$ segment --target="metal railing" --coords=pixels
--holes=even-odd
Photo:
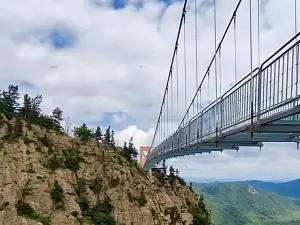
[[[147,158],[146,162],[156,156],[165,153],[187,147],[199,140],[204,141],[210,138],[215,137],[224,132],[255,123],[259,124],[262,119],[265,119],[289,110],[293,108],[299,104],[299,47],[300,39],[298,42],[297,38],[300,34],[298,33],[260,65],[260,68],[255,69],[219,98],[213,102],[199,113],[193,117],[190,121],[179,128],[167,138],[156,146],[153,146]],[[220,112],[218,120],[220,121],[217,132],[215,126],[217,117],[215,107]],[[253,88],[251,91],[251,73],[252,75]],[[253,103],[251,100],[251,93],[253,96]]]

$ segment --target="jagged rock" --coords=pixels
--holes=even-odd
[[[197,196],[186,187],[175,182],[173,188],[167,183],[158,185],[159,180],[151,179],[129,163],[120,154],[116,163],[115,151],[110,152],[95,141],[82,145],[79,140],[47,130],[35,125],[31,125],[31,129],[27,129],[27,124],[22,122],[22,133],[27,135],[29,142],[25,144],[23,139],[4,143],[3,148],[0,152],[0,225],[38,225],[42,223],[17,215],[16,203],[24,196],[24,202],[29,204],[41,217],[51,217],[52,225],[74,225],[79,224],[78,219],[83,215],[79,204],[78,187],[79,180],[84,183],[84,190],[82,194],[92,207],[108,198],[113,207],[112,215],[121,225],[169,225],[172,219],[170,215],[165,213],[172,207],[178,212],[179,218],[175,225],[192,224],[193,216],[189,213],[190,209],[187,203],[196,204]],[[49,155],[53,152],[62,156],[62,150],[78,146],[80,154],[84,157],[85,161],[80,163],[78,171],[72,171],[62,166],[54,171],[49,169]],[[64,192],[64,209],[56,209],[55,204],[51,198],[51,193],[56,180]],[[15,124],[15,119],[10,121],[5,118],[5,122],[0,125],[0,140],[7,134],[9,126],[5,123]],[[52,146],[46,146],[39,139],[47,137]],[[88,225],[88,221],[82,222],[83,224]]]
[[[69,215],[67,212],[61,211],[57,211],[53,213],[51,217],[52,221],[52,224],[61,224],[76,225],[80,223],[74,218],[75,217]]]
[[[76,202],[75,200],[75,196],[65,195],[65,208],[66,212],[67,212],[72,215],[76,216],[80,216],[81,214],[81,210],[79,206]]]

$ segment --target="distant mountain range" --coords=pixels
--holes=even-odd
[[[280,183],[266,182],[254,180],[250,181],[242,181],[234,182],[232,183],[239,184],[249,184],[256,188],[258,188],[274,192],[280,195],[291,197],[300,198],[300,179],[296,179],[298,180],[294,180],[287,182]]]
[[[193,183],[193,187],[196,192],[203,193],[206,204],[212,215],[216,225],[221,225],[225,224],[232,225],[236,225],[240,224],[251,225],[257,224],[266,225],[280,224],[287,225],[300,225],[300,179],[281,183],[266,182],[253,180],[251,181],[225,182],[197,183]]]
[[[199,178],[186,176],[184,177],[183,177],[186,182],[204,183],[221,182],[221,183],[228,182],[248,182],[249,180],[233,178],[221,178],[216,180],[216,178]],[[267,180],[260,180],[260,182],[273,183],[285,183],[290,181],[292,179],[285,179],[274,181],[276,180],[269,180],[265,179]],[[255,181],[257,180],[252,180]]]

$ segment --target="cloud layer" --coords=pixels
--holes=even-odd
[[[18,84],[22,93],[28,92],[31,96],[38,93],[44,95],[43,110],[48,113],[57,106],[62,108],[66,117],[70,117],[73,125],[86,122],[91,126],[101,125],[105,127],[111,124],[116,131],[117,141],[121,143],[133,135],[137,147],[150,144],[153,134],[166,81],[182,8],[182,1],[134,0],[121,1],[101,0],[67,0],[61,1],[45,0],[41,1],[29,0],[25,2],[20,0],[12,0],[0,6],[0,19],[1,23],[0,38],[1,57],[0,66],[0,89],[6,88],[9,83]],[[264,147],[261,154],[258,149],[242,149],[239,154],[227,152],[185,158],[181,163],[175,163],[182,171],[182,175],[209,177],[251,177],[282,178],[299,176],[296,171],[300,166],[300,154],[289,144],[275,145],[271,144]],[[260,35],[262,61],[277,48],[294,34],[293,1],[271,0],[261,0],[261,31]],[[198,81],[202,79],[214,50],[213,15],[212,0],[196,0],[196,16],[198,24]],[[237,28],[238,80],[250,71],[249,61],[249,2],[244,0],[237,17]],[[187,98],[189,102],[196,89],[195,54],[194,1],[189,1],[186,22],[187,76]],[[223,93],[234,81],[233,29],[222,47],[222,60],[221,89]],[[181,35],[179,47],[179,113],[177,121],[175,102],[173,102],[173,120],[169,124],[174,130],[185,111],[183,44],[183,39]],[[218,40],[220,39],[238,0],[217,1]],[[254,67],[258,65],[257,45],[257,3],[253,0],[253,25]],[[208,85],[204,89],[203,102],[209,102],[215,98],[215,88],[213,71]],[[175,96],[175,87],[172,92]]]

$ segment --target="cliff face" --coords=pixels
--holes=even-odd
[[[108,215],[114,217],[118,224],[129,225],[147,225],[192,224],[193,218],[191,213],[198,201],[197,197],[188,187],[180,185],[177,180],[171,185],[162,179],[150,178],[145,174],[132,162],[127,161],[122,155],[119,149],[115,151],[92,140],[85,144],[68,136],[33,125],[29,125],[22,121],[14,119],[9,121],[4,117],[0,121],[0,225],[12,224],[16,225],[61,224],[115,224]]]

